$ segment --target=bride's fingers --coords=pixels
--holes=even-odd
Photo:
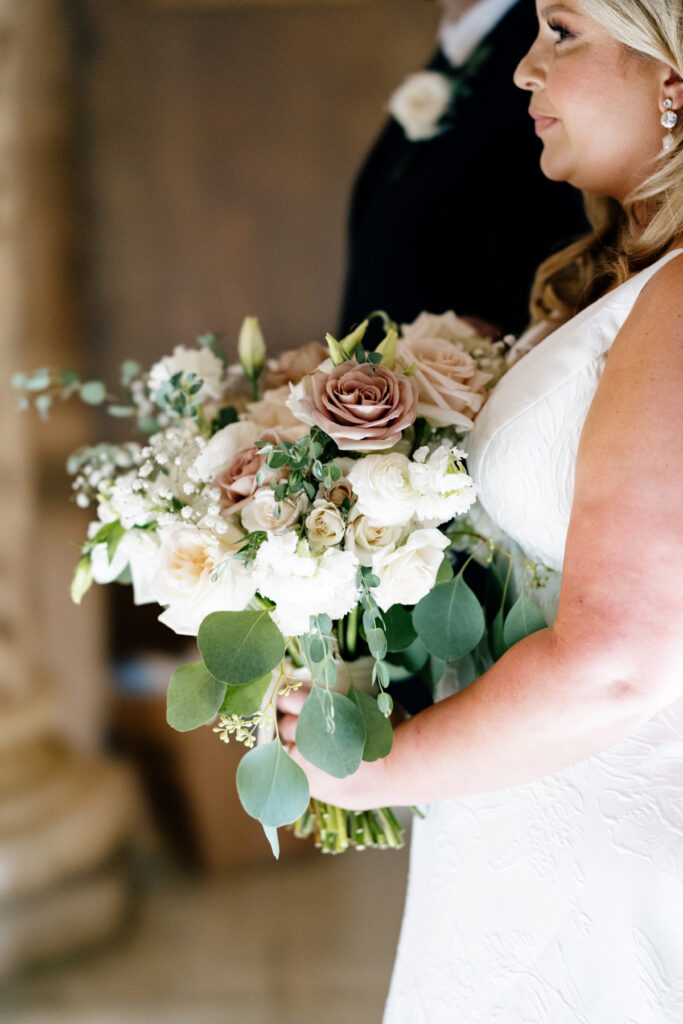
[[[278,721],[278,731],[280,739],[283,744],[293,744],[295,740],[296,729],[298,721],[298,716],[286,714]]]
[[[285,695],[280,695],[277,699],[277,705],[278,711],[287,714],[298,715],[308,695],[308,690],[301,689]]]

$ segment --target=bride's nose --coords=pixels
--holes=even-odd
[[[531,91],[535,91],[542,88],[545,78],[544,70],[540,61],[537,40],[519,63],[514,73],[513,78],[515,85],[521,89]]]

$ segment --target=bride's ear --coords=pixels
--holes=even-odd
[[[679,111],[683,106],[683,77],[674,69],[670,67],[665,70],[665,76],[662,81],[660,100],[660,106],[664,110],[664,102],[667,98],[671,100],[673,109]]]

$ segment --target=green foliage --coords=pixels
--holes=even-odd
[[[279,839],[278,835],[277,828],[263,824],[263,829],[272,851],[275,859],[279,859],[280,851]]]
[[[243,544],[235,554],[235,558],[244,561],[246,566],[252,565],[260,547],[267,539],[267,533],[264,531],[254,531],[246,536]]]
[[[87,404],[95,406],[103,403],[106,397],[106,387],[102,381],[92,380],[81,385],[79,391],[82,401]]]
[[[225,406],[220,409],[214,418],[211,423],[211,433],[212,435],[227,426],[238,421],[239,417],[236,409],[232,406]]]
[[[201,654],[209,672],[217,679],[234,686],[243,685],[267,674],[281,661],[285,650],[284,638],[265,610],[259,611],[215,612],[205,617],[200,626],[197,640]]]
[[[450,581],[438,585],[417,604],[413,611],[413,624],[418,634],[431,654],[445,661],[455,660],[472,650],[480,640],[485,628],[485,619],[479,602],[460,574]]]
[[[544,617],[538,608],[523,591],[510,610],[506,618],[503,633],[504,642],[508,648],[527,636],[541,629],[546,628],[547,624]]]
[[[452,579],[454,574],[452,565],[448,557],[444,556],[436,576],[435,585],[447,582]]]
[[[269,743],[254,748],[243,757],[237,769],[236,782],[240,800],[247,813],[258,820],[267,828],[276,828],[295,822],[305,811],[311,795],[305,773],[286,753],[281,742],[277,739]]]
[[[274,445],[268,442],[256,444],[264,454],[264,464],[268,469],[279,471],[288,468],[288,476],[274,487],[274,497],[277,502],[281,502],[304,491],[310,500],[314,499],[318,489],[312,480],[317,480],[329,488],[341,476],[340,467],[333,461],[340,451],[330,437],[314,425],[310,432],[295,442],[281,441]]]
[[[226,684],[215,679],[208,671],[202,661],[181,666],[172,674],[167,693],[167,722],[173,728],[179,731],[188,731],[210,722],[217,715],[225,696]]]
[[[357,770],[361,762],[366,739],[363,717],[355,703],[349,698],[314,684],[300,712],[296,733],[296,744],[301,754],[314,765],[336,778],[344,778]]]
[[[224,699],[220,707],[220,713],[227,716],[236,715],[242,718],[250,717],[258,712],[272,682],[272,675],[268,673],[241,686],[226,686]]]
[[[378,707],[377,700],[370,695],[357,690],[351,685],[348,695],[349,699],[355,704],[362,716],[365,729],[365,742],[362,755],[362,760],[370,762],[387,756],[391,750],[393,743],[393,730],[390,722]]]
[[[418,636],[413,626],[411,614],[402,605],[393,605],[383,615],[386,637],[387,651],[392,652],[401,652],[410,647]]]

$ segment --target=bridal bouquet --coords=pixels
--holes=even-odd
[[[304,685],[310,689],[299,719],[296,742],[304,758],[339,779],[356,771],[362,761],[385,757],[392,747],[392,684],[420,672],[434,686],[448,662],[477,647],[486,625],[481,605],[449,558],[449,523],[468,512],[477,487],[465,470],[460,442],[503,366],[499,345],[485,340],[451,313],[439,318],[424,314],[401,332],[385,318],[385,337],[376,352],[363,349],[367,321],[341,341],[327,335],[327,350],[315,342],[266,365],[265,345],[255,318],[244,320],[238,347],[241,365],[229,366],[214,335],[203,336],[193,348],[180,347],[146,371],[130,360],[122,366],[123,398],[115,399],[100,380],[83,382],[75,372],[42,370],[14,376],[23,408],[32,400],[44,417],[55,397],[76,397],[134,422],[143,439],[120,444],[102,443],[76,450],[68,462],[77,504],[95,511],[72,583],[72,598],[79,603],[91,583],[130,582],[136,602],[162,605],[160,620],[179,634],[196,635],[200,659],[177,668],[168,685],[167,718],[172,727],[184,731],[211,723],[221,740],[238,739],[248,748],[237,770],[237,789],[246,812],[261,822],[276,854],[278,827],[294,824],[298,835],[314,831],[323,850],[401,845],[401,829],[390,809],[355,814],[311,800],[306,775],[289,756],[277,733],[277,696]]]

